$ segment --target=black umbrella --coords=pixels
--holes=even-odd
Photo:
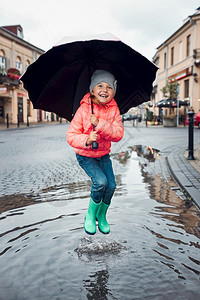
[[[91,76],[96,69],[103,69],[109,71],[114,75],[118,82],[117,91],[115,98],[118,104],[121,114],[125,113],[131,108],[149,100],[152,90],[152,85],[158,68],[146,58],[122,42],[112,35],[103,39],[98,37],[87,40],[67,43],[54,47],[41,56],[33,63],[28,68],[21,78],[25,88],[28,92],[34,108],[52,112],[71,121],[73,116],[80,104],[80,101],[87,92],[90,84]]]

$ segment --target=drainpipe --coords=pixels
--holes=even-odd
[[[167,84],[168,80],[168,71],[167,73],[168,67],[168,45],[165,46],[166,50],[166,59],[165,74],[165,84]]]
[[[179,84],[177,87],[177,127],[179,127]]]
[[[197,36],[196,38],[197,32],[196,23],[191,17],[190,21],[193,26],[194,24],[194,49],[196,49],[196,44]],[[192,93],[190,102],[190,106],[193,106],[193,102],[194,90],[194,77],[192,77],[193,81],[192,79]],[[193,64],[193,74],[194,72],[194,68],[195,66],[193,62]]]

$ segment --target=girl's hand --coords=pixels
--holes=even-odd
[[[91,114],[90,117],[90,122],[96,127],[97,126],[99,121],[97,117],[93,114]]]
[[[97,141],[98,136],[96,131],[91,131],[89,136],[86,142],[86,145],[89,145],[93,143],[91,142]]]

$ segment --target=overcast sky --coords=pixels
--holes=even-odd
[[[93,34],[99,34],[109,32],[113,34],[146,57],[151,60],[153,56],[156,52],[156,48],[161,44],[179,28],[183,25],[184,19],[193,14],[200,5],[200,0],[98,0],[36,0],[31,1],[27,0],[20,0],[16,1],[12,0],[6,1],[1,0],[0,9],[1,9],[0,26],[13,25],[19,24],[23,27],[24,35],[24,39],[30,43],[44,50],[48,50],[65,36],[71,36]]]

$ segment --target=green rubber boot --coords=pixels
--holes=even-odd
[[[96,232],[96,214],[98,209],[100,205],[100,203],[95,203],[90,197],[90,200],[88,210],[85,217],[84,228],[85,232],[88,234],[94,235]]]
[[[101,202],[98,210],[96,216],[97,222],[98,220],[98,227],[101,232],[105,234],[108,234],[110,232],[110,228],[108,223],[106,219],[106,215],[108,208],[111,205],[108,205],[103,202]]]

